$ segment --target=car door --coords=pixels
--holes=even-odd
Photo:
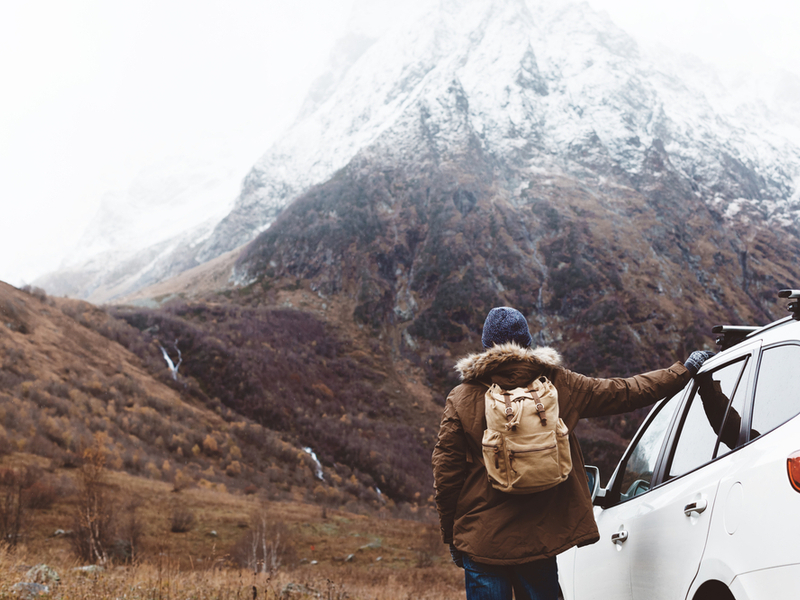
[[[594,509],[601,539],[596,545],[578,549],[575,555],[573,592],[575,600],[610,599],[654,600],[684,597],[696,574],[702,557],[719,480],[724,476],[727,463],[723,456],[741,442],[740,424],[751,364],[752,348],[739,352],[722,365],[704,371],[681,393],[654,409],[620,463],[605,493],[597,502],[606,507]]]
[[[800,341],[782,340],[764,348],[760,358],[750,410],[744,415],[743,446],[736,456],[736,468],[728,470],[721,481],[704,559],[717,570],[707,576],[721,577],[720,565],[724,565],[726,573],[735,578],[743,597],[756,598],[768,597],[772,600],[799,597],[796,587],[800,562],[800,521],[792,516],[800,514],[800,488],[791,476],[791,459],[800,449],[800,370]],[[773,596],[767,596],[767,590],[774,590]]]
[[[747,390],[750,356],[746,354],[697,376],[673,426],[673,432],[665,446],[654,481],[656,487],[637,499],[636,509],[624,525],[628,534],[625,544],[629,546],[631,590],[632,600],[684,599],[696,575],[703,555],[719,482],[726,474],[730,460],[716,460],[738,444],[740,432],[741,410]]]
[[[626,542],[627,525],[639,510],[637,502],[627,501],[635,496],[625,497],[606,508],[595,506],[595,515],[601,540],[595,544],[577,549],[572,562],[572,573],[566,574],[565,581],[572,580],[572,585],[565,596],[579,600],[628,600],[632,598],[630,580],[631,548]],[[624,481],[625,488],[643,493],[650,484],[663,445],[680,402],[681,393],[658,405],[650,414],[629,448],[612,482],[619,480],[621,486]]]

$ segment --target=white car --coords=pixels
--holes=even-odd
[[[684,390],[656,405],[640,428],[605,488],[598,490],[599,475],[596,469],[588,466],[600,539],[597,543],[564,553],[558,558],[560,583],[564,600],[794,600],[800,598],[800,417],[800,290],[782,290],[779,296],[792,299],[793,316],[762,327],[716,327],[724,350],[706,361],[699,373]]]

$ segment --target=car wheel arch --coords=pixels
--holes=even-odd
[[[717,580],[709,580],[702,584],[692,598],[692,600],[736,600],[734,596],[727,585]]]

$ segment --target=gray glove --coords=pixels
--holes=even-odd
[[[452,560],[454,564],[460,568],[464,569],[463,560],[463,553],[455,548],[455,547],[451,542],[449,547]]]
[[[693,351],[690,355],[684,362],[684,366],[689,370],[692,376],[695,376],[706,360],[715,354],[713,352],[703,351]]]

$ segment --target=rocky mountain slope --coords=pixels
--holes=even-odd
[[[599,177],[640,189],[639,181],[651,175],[652,156],[659,153],[705,207],[721,215],[728,226],[747,229],[752,225],[793,228],[797,220],[800,134],[790,90],[800,86],[798,78],[786,73],[754,88],[724,78],[696,60],[646,48],[585,4],[557,5],[536,0],[449,0],[431,5],[419,3],[391,25],[369,16],[370,1],[357,6],[354,14],[363,16],[334,50],[330,69],[312,90],[296,124],[253,167],[232,210],[212,230],[190,232],[137,255],[86,268],[83,276],[73,269],[66,278],[48,278],[39,283],[56,294],[69,290],[100,302],[169,277],[246,243],[270,226],[281,211],[312,186],[323,183],[358,156],[373,155],[394,168],[425,168],[418,150],[423,147],[454,162],[447,167],[464,170],[458,162],[464,147],[475,146],[487,157],[491,171],[503,179],[507,194],[518,196],[533,176],[565,176],[579,181]]]
[[[331,147],[343,162],[349,154],[344,148],[358,133],[366,142],[333,177],[302,195],[243,253],[233,275],[236,281],[270,281],[282,277],[301,277],[322,295],[347,294],[354,302],[356,319],[397,336],[397,348],[443,348],[475,341],[482,315],[493,305],[504,303],[521,307],[533,319],[541,341],[560,343],[575,368],[602,374],[627,372],[673,358],[703,341],[699,328],[713,320],[760,321],[772,319],[775,288],[795,280],[797,185],[800,148],[773,128],[755,132],[746,128],[747,106],[723,112],[700,90],[676,77],[681,61],[659,67],[629,36],[583,5],[560,8],[511,0],[493,3],[464,1],[444,4],[451,10],[432,10],[412,27],[394,29],[367,48],[328,98],[287,136],[287,144],[314,129],[320,137],[314,152]],[[236,221],[265,225],[281,204],[271,190],[293,163],[312,173],[311,163],[287,161],[277,169],[279,145],[255,166],[237,206],[217,231]],[[233,230],[209,241],[237,238]]]
[[[795,222],[797,205],[798,135],[787,137],[783,112],[772,116],[772,127],[761,127],[770,111],[764,106],[718,101],[725,96],[725,87],[712,70],[683,59],[645,53],[632,38],[583,4],[560,7],[520,0],[488,2],[462,0],[441,3],[408,26],[395,28],[364,48],[333,90],[306,108],[305,116],[251,170],[236,206],[204,246],[203,252],[215,253],[239,245],[264,228],[297,193],[331,176],[360,152],[370,149],[395,166],[420,163],[420,146],[458,158],[458,148],[472,143],[493,160],[492,167],[522,186],[530,173],[567,173],[579,179],[590,173],[628,178],[646,173],[646,157],[660,146],[682,178],[692,181],[693,191],[719,212],[752,212],[771,221]]]

